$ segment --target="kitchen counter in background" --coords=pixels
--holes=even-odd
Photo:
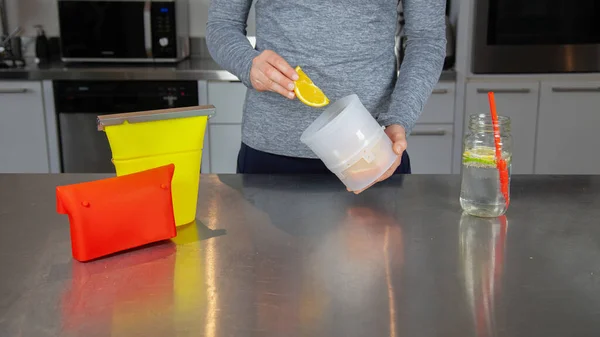
[[[12,79],[17,80],[206,80],[229,81],[238,81],[237,77],[222,69],[213,59],[203,58],[191,58],[176,64],[93,64],[67,64],[60,62],[54,62],[46,66],[39,66],[33,62],[28,62],[24,68],[16,68],[0,69],[0,80]]]
[[[197,80],[220,81],[239,81],[237,77],[222,68],[213,60],[209,58],[201,58],[193,57],[174,65],[148,64],[133,65],[129,64],[103,64],[99,65],[93,64],[67,64],[60,62],[56,62],[41,67],[34,63],[32,59],[28,59],[25,68],[0,68],[0,80]],[[451,69],[442,73],[439,81],[455,81],[456,73]]]
[[[512,202],[506,218],[484,219],[462,215],[458,201],[460,176],[397,176],[355,197],[334,177],[204,175],[201,179],[196,223],[179,228],[179,235],[174,240],[87,263],[78,263],[71,258],[68,217],[55,212],[55,186],[103,178],[99,175],[0,175],[0,329],[7,336],[192,336],[357,336],[456,337],[494,336],[499,337],[594,337],[600,330],[600,225],[600,177],[513,176]]]

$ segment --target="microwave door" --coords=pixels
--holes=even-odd
[[[150,1],[59,1],[59,8],[62,55],[65,60],[85,60],[96,59],[100,61],[123,60],[148,60],[151,56],[152,51],[151,38],[151,11]]]

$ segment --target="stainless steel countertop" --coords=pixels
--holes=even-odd
[[[515,176],[512,182],[512,205],[506,217],[488,220],[462,216],[458,202],[460,179],[456,176],[418,176],[396,177],[356,197],[346,191],[333,177],[202,176],[196,224],[180,228],[179,236],[174,240],[88,263],[78,263],[71,258],[68,219],[55,213],[54,186],[101,178],[97,175],[0,175],[0,331],[2,336],[289,336],[522,337],[596,337],[600,331],[600,177],[578,176],[569,177]]]
[[[0,80],[10,79],[15,80],[204,80],[227,81],[239,81],[237,77],[220,67],[214,60],[205,58],[191,58],[176,64],[93,64],[67,64],[60,62],[55,62],[45,66],[39,66],[31,61],[23,68],[12,68],[0,69]]]
[[[190,58],[174,65],[148,64],[133,65],[129,64],[103,64],[99,65],[89,64],[65,64],[57,61],[46,66],[37,66],[30,58],[24,68],[0,68],[0,80],[199,80],[222,81],[240,81],[237,77],[222,68],[213,60],[209,58]],[[457,78],[455,71],[444,71],[441,76],[440,81],[453,81]]]

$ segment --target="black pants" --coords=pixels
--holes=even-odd
[[[237,173],[244,174],[332,174],[320,159],[312,159],[289,157],[276,155],[256,150],[242,143],[238,157],[237,168]],[[405,150],[402,156],[401,163],[394,174],[410,174],[411,172],[409,156]]]

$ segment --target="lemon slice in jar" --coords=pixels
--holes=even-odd
[[[463,156],[463,164],[470,165],[485,167],[496,167],[495,153],[495,149],[491,147],[481,147],[477,147],[464,151]]]

